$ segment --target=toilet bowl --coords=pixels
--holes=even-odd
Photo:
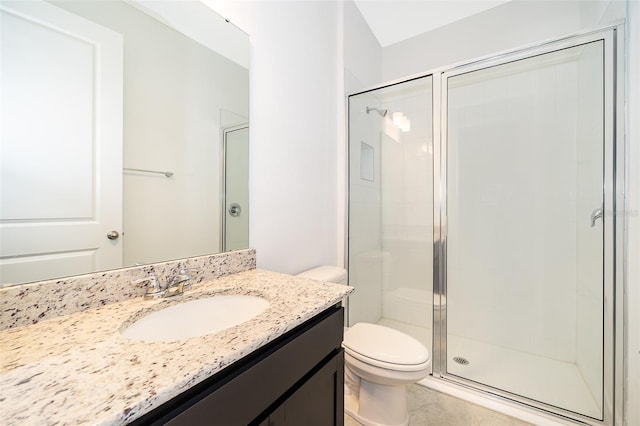
[[[357,323],[346,330],[342,344],[345,356],[345,412],[364,426],[400,426],[408,425],[408,415],[406,391],[406,385],[417,382],[428,375],[430,360],[427,348],[417,340],[399,331],[379,325],[366,323]],[[344,269],[332,266],[323,266],[298,274],[303,277],[321,281],[346,284],[346,273]]]

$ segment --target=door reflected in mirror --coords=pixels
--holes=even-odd
[[[200,2],[130,2],[102,1],[4,2],[1,6],[1,78],[2,101],[0,232],[0,286],[214,253],[248,247],[248,36]],[[229,131],[233,131],[232,139],[245,139],[241,148],[226,148],[224,142]],[[238,203],[241,212],[235,218],[223,214],[231,203]]]
[[[223,225],[223,250],[227,251],[247,248],[249,244],[249,162],[249,134],[247,125],[241,125],[225,129],[224,134],[224,203],[225,209],[222,213],[224,218]]]

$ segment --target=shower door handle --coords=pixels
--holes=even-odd
[[[600,207],[592,211],[591,216],[591,227],[594,227],[597,219],[602,219],[603,217],[603,209],[604,208]]]

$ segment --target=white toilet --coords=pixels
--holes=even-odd
[[[345,412],[364,426],[373,426],[408,425],[408,415],[406,391],[406,385],[420,380],[427,376],[430,359],[427,348],[417,340],[399,331],[379,325],[366,323],[358,323],[345,330],[343,345],[345,353]],[[346,284],[346,271],[342,268],[331,266],[322,266],[301,273],[299,276],[319,281]]]

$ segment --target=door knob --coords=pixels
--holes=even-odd
[[[117,231],[114,230],[107,233],[107,238],[110,240],[116,240],[118,239],[120,235]]]
[[[241,207],[239,204],[235,203],[234,203],[232,204],[231,204],[228,210],[229,214],[233,217],[237,217],[240,216],[241,212]]]

